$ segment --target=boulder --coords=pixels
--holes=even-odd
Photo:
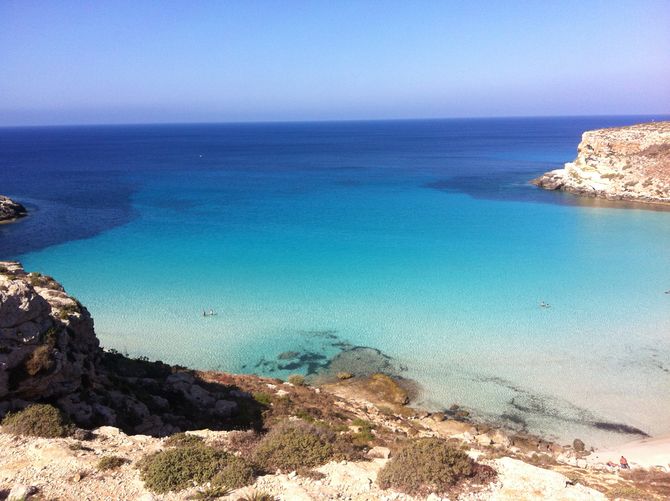
[[[225,400],[217,400],[214,407],[214,411],[218,416],[223,417],[230,417],[234,415],[238,412],[238,405],[235,401]]]
[[[15,484],[11,489],[7,498],[6,497],[7,501],[25,501],[33,494],[37,492],[37,487],[21,484]]]

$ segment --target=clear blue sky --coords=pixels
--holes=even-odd
[[[0,5],[0,124],[107,123],[334,119],[487,116],[670,113],[670,0],[592,1],[329,1],[141,1],[57,1],[1,0]]]

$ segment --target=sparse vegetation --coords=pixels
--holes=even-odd
[[[431,493],[445,494],[461,480],[474,476],[477,471],[477,465],[466,453],[449,445],[443,440],[435,438],[422,438],[408,442],[380,471],[376,482],[384,489],[392,488],[411,495],[427,495]]]
[[[255,476],[254,468],[245,460],[235,456],[231,456],[226,464],[215,476],[211,482],[215,485],[224,486],[231,489],[236,489],[250,485],[254,482]]]
[[[33,404],[21,411],[14,413],[9,413],[2,422],[4,431],[16,435],[37,436],[35,437],[49,438],[64,437],[70,434],[72,430],[70,423],[60,410],[51,405],[45,404]]]
[[[168,447],[184,447],[201,445],[204,441],[202,437],[196,435],[183,432],[179,432],[181,433],[176,433],[166,438],[164,444]]]
[[[255,400],[262,405],[266,406],[270,406],[272,402],[272,398],[271,395],[265,392],[254,392],[253,395],[254,400]]]
[[[140,475],[147,488],[154,492],[161,494],[171,491],[179,491],[189,487],[211,481],[220,470],[226,466],[229,455],[222,450],[200,445],[195,446],[171,448],[151,454],[142,458],[138,464]]]
[[[210,501],[215,500],[230,494],[231,490],[224,486],[213,486],[211,487],[197,491],[196,493],[189,496],[185,499],[189,500]]]
[[[256,447],[261,437],[254,431],[250,430],[248,431],[234,431],[229,433],[228,438],[228,444],[229,448],[240,453],[245,457],[250,457],[252,450]]]
[[[352,443],[357,446],[367,446],[374,438],[372,431],[375,427],[373,423],[359,418],[353,419],[352,425],[358,427],[359,431],[352,436]]]
[[[312,467],[324,464],[334,455],[333,444],[336,436],[329,430],[301,420],[281,422],[275,427],[261,440],[254,453],[254,459],[264,470],[272,472],[278,469],[284,472],[289,472],[302,467]]]
[[[621,472],[621,477],[625,480],[633,483],[633,486],[629,486],[630,489],[636,489],[644,494],[647,499],[670,499],[670,473],[662,471],[658,469],[652,469],[638,468]],[[646,499],[641,496],[633,499]]]
[[[89,452],[94,450],[93,449],[84,445],[80,442],[75,442],[68,445],[68,449],[72,451],[85,451]]]
[[[255,491],[242,497],[237,501],[275,501],[275,498],[271,495],[265,492],[261,491]]]
[[[305,385],[305,379],[303,375],[299,374],[293,374],[288,377],[287,381],[292,384],[296,386],[301,386]]]
[[[72,315],[80,313],[80,309],[76,303],[74,304],[68,304],[60,307],[59,318],[62,320],[66,320]]]
[[[115,469],[131,461],[127,459],[119,456],[104,456],[97,462],[97,469],[100,471],[106,471]]]
[[[26,360],[25,365],[26,372],[31,376],[34,376],[43,371],[48,371],[53,365],[53,361],[51,358],[53,347],[48,344],[38,346],[31,354],[30,357]]]

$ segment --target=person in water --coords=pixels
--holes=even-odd
[[[543,300],[540,304],[540,307],[543,308],[550,308],[550,304],[549,304],[544,301]]]

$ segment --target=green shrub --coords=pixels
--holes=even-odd
[[[179,491],[196,484],[201,484],[212,480],[217,473],[226,465],[228,454],[222,450],[201,446],[194,446],[171,448],[148,455],[141,459],[138,465],[141,478],[149,490],[162,494],[171,491]]]
[[[180,447],[195,446],[203,444],[204,441],[202,437],[196,435],[180,432],[172,435],[166,438],[163,445],[170,447]]]
[[[296,386],[303,386],[305,383],[305,379],[303,375],[297,374],[293,374],[288,377],[287,381],[292,384]]]
[[[115,469],[129,462],[129,460],[125,458],[117,456],[104,456],[97,462],[97,469],[100,471],[105,471]]]
[[[375,427],[373,423],[359,418],[355,418],[351,424],[359,428],[358,432],[352,435],[352,443],[355,445],[360,447],[367,446],[369,442],[374,441],[374,436],[372,431]]]
[[[22,435],[49,438],[64,437],[70,434],[72,430],[70,423],[60,410],[51,405],[45,404],[33,404],[21,411],[14,413],[9,413],[2,422],[4,431],[16,435]]]
[[[379,486],[383,489],[391,488],[412,495],[426,496],[432,493],[443,494],[462,479],[473,476],[476,470],[474,461],[463,452],[447,444],[444,440],[435,438],[422,438],[410,442],[380,470],[377,479]]]
[[[255,400],[262,405],[266,406],[270,406],[272,402],[272,397],[268,393],[262,392],[254,392],[253,395],[254,400]]]
[[[257,463],[266,470],[271,472],[278,469],[287,472],[293,471],[301,467],[312,467],[324,464],[332,458],[334,450],[332,445],[335,440],[335,436],[331,431],[300,420],[281,422],[268,433],[260,442],[254,452],[254,458]]]
[[[211,482],[215,485],[224,486],[231,489],[236,489],[250,485],[254,482],[255,474],[253,467],[245,460],[235,456],[231,456],[228,462],[215,476]]]

